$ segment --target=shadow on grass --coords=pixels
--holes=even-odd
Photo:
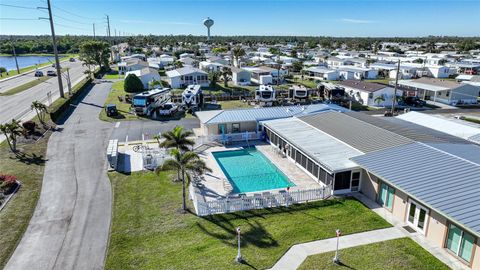
[[[15,155],[15,157],[10,157],[11,159],[15,159],[19,161],[28,165],[34,164],[37,165],[41,165],[43,164],[48,160],[44,159],[43,155],[29,154],[22,152],[16,152]]]
[[[340,261],[340,262],[337,263],[337,265],[348,269],[356,270],[356,268],[350,266]]]

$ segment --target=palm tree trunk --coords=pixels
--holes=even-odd
[[[182,209],[184,213],[185,213],[187,209],[186,204],[186,193],[185,178],[185,174],[183,169],[182,171]]]

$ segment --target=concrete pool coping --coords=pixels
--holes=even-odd
[[[212,152],[225,151],[231,151],[243,149],[246,144],[240,144],[225,146],[219,144],[215,144],[198,153],[212,171],[212,172],[204,175],[200,184],[197,188],[205,201],[213,201],[223,197],[234,196],[237,194],[229,192],[231,187],[229,181],[223,172],[212,153]],[[286,158],[282,157],[275,152],[273,147],[269,144],[261,142],[256,142],[254,143],[250,143],[249,146],[254,146],[273,164],[288,177],[289,181],[296,185],[290,188],[290,191],[317,188],[322,186],[293,163]],[[243,193],[241,194],[251,194],[267,192],[276,192],[285,190],[285,188],[275,189]]]

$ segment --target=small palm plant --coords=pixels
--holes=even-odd
[[[48,113],[47,107],[46,105],[38,101],[33,101],[31,107],[31,109],[35,110],[35,111],[40,122],[44,125],[45,125],[45,118],[47,111]]]
[[[20,124],[20,121],[14,119],[9,123],[1,124],[0,127],[0,131],[5,135],[6,139],[7,142],[12,152],[16,152],[17,151],[16,147],[17,143],[17,137],[21,135],[22,133],[22,128]]]
[[[186,187],[190,182],[194,174],[200,175],[206,172],[211,172],[211,169],[207,167],[205,163],[195,152],[189,151],[183,153],[177,149],[172,149],[170,155],[173,157],[164,161],[163,165],[157,167],[154,171],[158,174],[163,171],[177,170],[177,173],[181,175],[182,187],[182,210],[184,214],[187,210],[186,201]]]
[[[380,95],[378,96],[374,99],[375,104],[376,102],[378,106],[379,105],[381,104],[379,103],[383,103],[385,100],[386,99],[382,96],[384,95]]]

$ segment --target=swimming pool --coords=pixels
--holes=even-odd
[[[212,154],[232,186],[234,193],[243,193],[290,187],[295,185],[289,181],[286,175],[284,174],[259,151],[255,148],[246,148],[238,150],[214,152]]]

